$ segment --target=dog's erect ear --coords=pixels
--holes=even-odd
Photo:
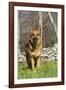
[[[34,27],[30,26],[30,32],[31,34],[34,30],[38,30],[41,34],[41,27],[40,26],[36,26]]]

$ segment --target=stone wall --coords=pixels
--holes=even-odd
[[[54,47],[43,48],[42,51],[42,53],[40,59],[41,63],[45,62],[46,61],[58,60],[57,59],[58,52],[57,49],[57,44],[55,44]],[[21,55],[20,51],[18,57],[19,62],[26,62],[26,57],[24,51]]]

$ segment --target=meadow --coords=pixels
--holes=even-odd
[[[39,78],[44,78],[57,77],[57,71],[58,73],[57,68],[57,61],[53,60],[55,61],[46,62],[42,63],[39,68],[34,69],[34,71],[28,68],[26,64],[22,63],[19,63],[18,66],[18,79],[26,79]]]

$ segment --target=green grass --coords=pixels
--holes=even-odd
[[[18,66],[18,79],[25,79],[38,78],[45,78],[49,77],[47,78],[52,77],[57,77],[57,61],[52,61],[50,62],[46,62],[40,65],[40,67],[35,69],[34,71],[30,69],[28,69],[28,68],[25,64],[19,63]]]

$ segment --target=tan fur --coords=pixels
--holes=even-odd
[[[30,36],[29,35],[30,39],[27,45],[26,46],[26,60],[29,68],[34,69],[35,67],[39,67],[40,63],[40,56],[42,47],[41,38],[41,30],[39,29],[33,29],[32,31],[31,29]]]

